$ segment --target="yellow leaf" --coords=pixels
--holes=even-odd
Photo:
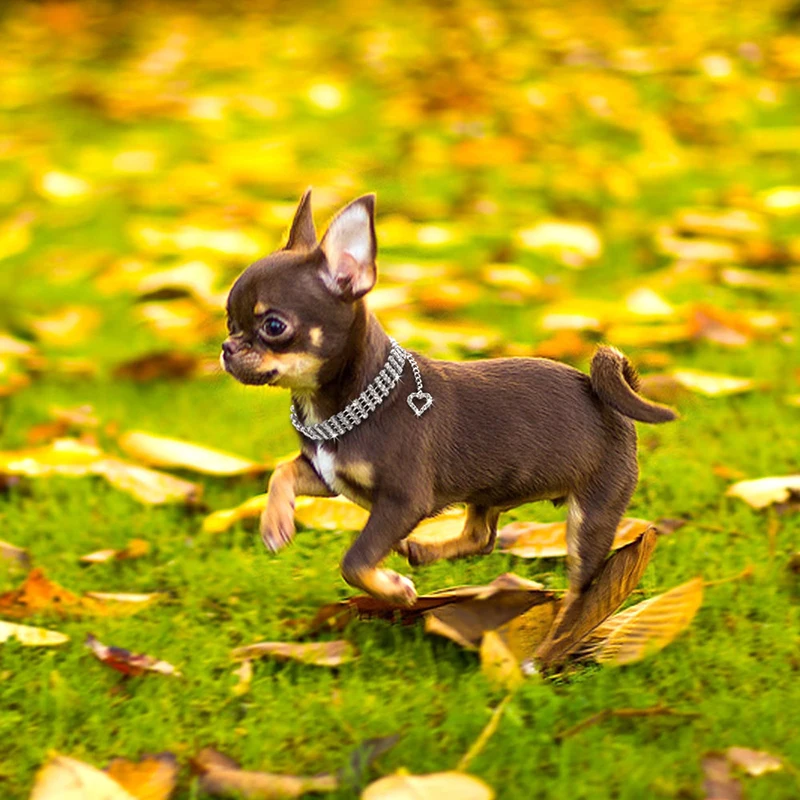
[[[498,544],[500,551],[525,558],[544,558],[567,556],[566,522],[540,523],[519,521],[508,524],[498,532]],[[617,549],[634,541],[646,531],[653,523],[635,518],[624,518],[618,526],[611,549]]]
[[[100,323],[101,319],[100,313],[94,308],[73,306],[65,308],[49,317],[36,319],[31,321],[31,326],[39,340],[50,345],[71,347],[75,344],[85,341],[95,330]]]
[[[23,646],[53,646],[62,644],[70,640],[68,635],[59,632],[0,620],[0,643],[15,637]]]
[[[656,545],[657,534],[654,528],[650,528],[635,541],[617,551],[605,561],[599,574],[585,592],[575,595],[568,595],[562,603],[559,613],[547,637],[537,650],[536,656],[544,666],[558,663],[579,646],[582,640],[620,606],[637,585],[648,564]]]
[[[55,754],[37,773],[29,800],[138,800],[108,775],[92,766],[66,756]]]
[[[586,644],[587,649],[583,655],[604,664],[621,665],[636,662],[668,645],[690,624],[702,602],[703,592],[703,578],[696,578],[662,594],[644,601],[614,616],[595,629]]]
[[[163,292],[185,292],[203,304],[212,309],[224,309],[227,293],[215,290],[220,278],[213,267],[203,261],[195,260],[172,268],[148,274],[141,278],[136,286],[137,293],[141,295],[156,295]]]
[[[305,527],[323,530],[360,530],[364,527],[370,513],[343,497],[324,498],[310,497],[303,497],[296,500],[295,513],[295,519]]]
[[[245,519],[258,518],[266,507],[268,495],[264,493],[250,498],[235,508],[216,511],[207,516],[202,522],[202,530],[207,533],[220,533],[226,531],[237,522]]]
[[[708,397],[726,396],[748,392],[755,388],[756,384],[752,379],[699,371],[690,369],[673,370],[672,375],[680,385],[689,390]]]
[[[766,229],[764,218],[759,214],[741,209],[692,208],[679,211],[676,218],[676,227],[683,233],[687,233],[698,236],[722,237],[736,239],[749,239],[764,234]]]
[[[182,440],[154,435],[140,431],[129,431],[121,436],[118,441],[120,448],[130,456],[149,465],[164,467],[175,467],[207,474],[223,476],[250,474],[256,474],[266,471],[267,465],[263,464],[215,449]]]
[[[498,289],[511,290],[518,293],[523,299],[531,299],[540,295],[542,291],[542,280],[533,273],[519,266],[499,263],[487,265],[481,272],[481,278],[485,283]]]
[[[727,496],[740,498],[753,508],[760,509],[776,503],[782,503],[787,501],[795,494],[800,493],[800,474],[793,475],[770,477],[741,481],[730,486],[726,492]]]
[[[784,186],[774,188],[764,192],[759,195],[759,200],[763,209],[768,212],[778,215],[791,215],[800,212],[800,187],[796,186]]]
[[[48,199],[57,201],[70,202],[81,200],[91,192],[91,185],[81,177],[58,171],[51,171],[42,175],[38,182],[39,192]]]
[[[536,251],[554,251],[565,266],[576,268],[584,267],[586,261],[599,258],[603,249],[602,241],[595,228],[587,224],[562,220],[544,220],[529,228],[517,231],[516,236],[518,243],[524,249]]]
[[[558,611],[559,604],[556,600],[536,605],[497,628],[496,632],[500,637],[518,663],[522,663],[531,660],[534,656],[536,650],[545,638],[552,626]]]
[[[739,767],[752,776],[759,776],[768,772],[777,771],[783,768],[783,763],[781,759],[766,752],[740,747],[731,747],[726,750],[725,754],[730,762]]]
[[[113,486],[132,495],[136,499],[145,504],[193,503],[198,500],[202,492],[202,487],[167,474],[128,463],[118,459],[106,458],[94,466],[92,472],[102,476]]]
[[[140,539],[132,539],[125,548],[119,550],[111,549],[106,549],[93,552],[79,558],[80,563],[103,563],[113,560],[125,560],[139,558],[145,555],[149,552],[150,546],[148,542]]]
[[[308,88],[307,96],[312,105],[324,111],[334,111],[340,109],[343,105],[345,101],[345,95],[342,88],[332,83],[315,83]]]
[[[452,771],[418,776],[405,774],[392,775],[382,778],[367,786],[361,796],[361,800],[443,800],[443,798],[451,798],[459,800],[492,800],[495,796],[494,790],[477,777],[464,773]]]
[[[357,656],[352,644],[344,640],[306,643],[264,642],[237,648],[233,650],[231,655],[234,660],[246,660],[263,657],[271,657],[281,660],[290,660],[317,666],[336,667],[354,660]]]
[[[0,260],[19,254],[27,250],[30,245],[32,238],[30,229],[33,219],[29,213],[21,213],[15,218],[3,223],[0,227]],[[3,339],[10,338],[3,335]],[[3,352],[1,347],[0,352]]]
[[[490,630],[484,633],[480,647],[481,670],[489,682],[496,687],[514,690],[525,681],[517,659],[503,640],[498,632]]]
[[[671,305],[653,290],[645,287],[640,287],[627,295],[624,302],[627,311],[636,316],[641,317],[668,317],[674,315],[675,311],[674,307]]]
[[[139,800],[168,800],[175,786],[178,772],[178,765],[175,756],[170,753],[144,756],[141,761],[135,762],[122,758],[112,759],[105,772]]]
[[[413,530],[408,539],[425,544],[438,544],[461,537],[466,519],[466,514],[463,508],[458,507],[449,509],[434,517],[423,521]]]
[[[109,592],[89,591],[84,594],[88,597],[105,602],[127,603],[136,604],[146,604],[156,600],[162,597],[163,593],[131,593]]]

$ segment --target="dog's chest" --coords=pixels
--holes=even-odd
[[[370,508],[371,491],[373,480],[373,469],[371,464],[363,460],[349,459],[342,458],[321,444],[317,444],[311,456],[312,465],[320,477],[331,490],[366,508]]]

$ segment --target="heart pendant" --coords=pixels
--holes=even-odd
[[[429,393],[419,391],[409,395],[407,399],[409,405],[416,415],[419,417],[431,406],[433,399]]]

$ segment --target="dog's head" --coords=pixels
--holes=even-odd
[[[286,246],[249,266],[233,285],[227,301],[228,337],[222,345],[221,363],[224,369],[245,385],[273,385],[300,391],[312,391],[319,386],[346,348],[351,337],[360,299],[375,285],[377,248],[374,227],[374,194],[360,197],[341,210],[331,222],[322,239],[318,243],[312,217],[309,189],[303,196],[296,211]]]

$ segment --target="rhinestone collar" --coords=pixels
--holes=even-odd
[[[362,423],[388,396],[400,380],[406,360],[411,364],[418,390],[408,395],[407,402],[418,418],[433,404],[433,397],[424,391],[421,376],[414,357],[394,340],[390,337],[391,347],[387,362],[372,382],[352,401],[343,410],[324,421],[308,426],[300,422],[295,406],[292,404],[290,415],[291,422],[298,432],[314,441],[326,441],[338,438]]]

